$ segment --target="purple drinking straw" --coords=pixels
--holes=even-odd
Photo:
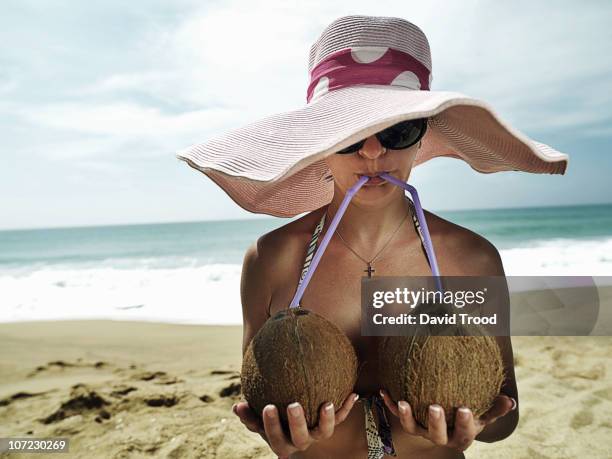
[[[424,241],[425,250],[429,259],[433,276],[439,278],[440,274],[433,246],[427,224],[424,214],[417,191],[414,187],[386,173],[381,173],[380,177],[397,186],[403,188],[411,194],[414,202],[417,215],[417,219],[422,229]]]
[[[350,188],[346,193],[344,198],[338,210],[334,216],[326,233],[323,238],[321,243],[316,252],[308,269],[307,273],[302,282],[299,286],[290,305],[290,308],[299,307],[299,303],[308,284],[331,238],[348,206],[349,202],[356,193],[370,178],[366,176],[361,176],[357,183]]]
[[[299,303],[312,276],[331,238],[347,208],[349,203],[358,190],[369,180],[369,176],[361,176],[356,184],[351,187],[347,192],[338,210],[334,216],[330,225],[313,257],[312,261],[304,278],[300,284],[289,307],[292,308],[299,307]],[[408,191],[412,196],[415,206],[418,221],[422,230],[424,241],[425,250],[430,261],[433,276],[435,277],[436,287],[441,291],[440,275],[431,239],[420,201],[416,189],[412,186],[386,173],[378,175],[387,181]]]

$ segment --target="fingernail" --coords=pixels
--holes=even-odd
[[[264,413],[268,413],[266,414],[271,418],[275,418],[276,414],[274,407],[274,405],[273,405],[269,404],[271,405],[266,405],[264,408]]]
[[[237,404],[233,404],[232,407],[232,412],[237,415]]]
[[[403,401],[399,401],[401,402],[398,402],[398,408],[401,413],[404,414],[407,412],[408,406],[407,402]]]
[[[430,416],[431,416],[435,419],[436,419],[440,418],[441,414],[441,407],[436,405],[431,405],[430,408]]]
[[[332,411],[334,407],[333,403],[329,403],[329,404],[325,406],[325,411],[329,412],[328,413]]]
[[[469,417],[470,413],[470,412],[469,408],[463,407],[462,407],[458,409],[459,413],[459,414],[463,419],[467,419]]]
[[[382,389],[379,391],[380,396],[384,399],[384,393]]]
[[[513,404],[511,408],[511,410],[515,410],[517,407],[517,401],[515,399],[511,397],[512,398],[510,398]]]
[[[359,394],[355,394],[354,397],[353,401],[354,400],[355,403],[359,398]]]
[[[300,405],[298,402],[294,402],[289,405],[288,406],[290,414],[295,417],[299,416],[300,412],[299,413]]]

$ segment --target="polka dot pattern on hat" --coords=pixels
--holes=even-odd
[[[338,51],[328,56],[311,71],[311,79],[307,92],[307,101],[311,103],[319,99],[330,91],[354,85],[382,85],[403,87],[413,90],[429,90],[429,85],[431,73],[422,63],[412,56],[404,52],[388,47],[370,47],[353,47]]]
[[[419,79],[417,75],[411,71],[404,71],[397,76],[391,83],[391,85],[407,87],[416,90],[420,90],[421,88]]]
[[[354,61],[358,63],[368,64],[376,61],[382,57],[388,50],[388,47],[352,47],[351,50],[351,56]]]
[[[329,78],[325,77],[321,77],[318,81],[314,89],[313,94],[313,98],[317,98],[322,96],[323,95],[328,92],[329,88]]]
[[[427,38],[422,30],[414,24],[402,18],[392,17],[377,17],[358,15],[350,15],[336,19],[324,29],[318,39],[312,44],[309,54],[308,71],[310,72],[329,56],[341,50],[349,48],[359,48],[382,47],[391,48],[413,56],[431,73],[432,65],[430,48]]]

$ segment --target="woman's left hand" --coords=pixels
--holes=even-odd
[[[411,408],[408,402],[404,401],[395,404],[386,391],[380,390],[381,395],[387,407],[395,416],[399,417],[403,430],[409,434],[421,436],[440,446],[444,446],[461,451],[466,450],[485,427],[516,408],[516,401],[511,397],[504,395],[497,396],[491,408],[479,418],[475,419],[469,408],[461,408],[457,410],[454,427],[451,431],[448,431],[444,411],[439,405],[429,405],[429,424],[427,429],[421,427],[413,417]]]

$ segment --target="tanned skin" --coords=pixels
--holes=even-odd
[[[324,316],[341,328],[351,341],[363,366],[352,394],[338,407],[322,405],[319,426],[309,431],[300,405],[296,403],[287,407],[290,435],[283,433],[275,405],[267,405],[259,417],[246,402],[236,403],[232,409],[248,429],[261,435],[280,458],[367,458],[367,447],[362,399],[382,390],[377,378],[377,337],[365,337],[360,334],[361,305],[360,286],[365,264],[334,236],[321,260],[301,302],[302,306]],[[375,136],[370,136],[358,152],[346,155],[333,154],[326,159],[334,177],[334,195],[331,203],[260,237],[245,253],[241,282],[241,295],[243,311],[243,352],[270,315],[288,307],[294,295],[312,232],[324,212],[329,212],[323,235],[346,192],[357,180],[360,174],[371,175],[384,171],[404,181],[408,180],[420,144],[401,150],[384,149]],[[448,432],[443,410],[434,404],[430,408],[430,422],[427,429],[420,427],[413,418],[410,406],[406,401],[394,401],[383,391],[397,458],[463,458],[463,453],[475,440],[489,442],[501,441],[513,432],[519,420],[518,397],[514,372],[512,345],[509,337],[497,337],[503,357],[506,379],[492,409],[476,420],[468,408],[457,409],[454,429]],[[379,185],[365,185],[353,198],[337,229],[356,252],[366,259],[371,259],[385,243],[409,210],[403,190],[386,182]],[[498,250],[482,236],[425,211],[426,218],[442,276],[505,276]],[[419,238],[409,217],[374,264],[375,276],[431,276],[430,268],[423,254]]]

